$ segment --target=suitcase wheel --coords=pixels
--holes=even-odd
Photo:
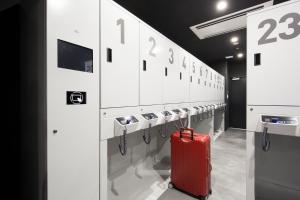
[[[210,189],[209,194],[212,195],[212,190],[211,191]]]
[[[209,196],[199,196],[199,200],[207,200]]]
[[[172,183],[173,182],[169,182],[168,187],[169,189],[173,189],[174,187]]]

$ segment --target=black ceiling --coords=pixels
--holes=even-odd
[[[226,56],[230,55],[234,55],[238,52],[245,52],[246,48],[246,29],[227,34],[203,40],[199,40],[195,34],[188,27],[243,9],[268,1],[269,0],[227,0],[229,5],[227,10],[224,12],[217,12],[215,7],[217,0],[143,0],[114,0],[122,6],[147,23],[179,45],[203,61],[207,63],[213,62],[222,59]],[[233,46],[230,42],[230,38],[232,35],[236,35],[240,37],[240,44],[237,46]],[[275,0],[276,4],[287,0]]]

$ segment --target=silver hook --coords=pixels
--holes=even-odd
[[[148,137],[146,137],[146,131],[144,128],[144,133],[143,137],[144,141],[146,144],[150,144],[151,140],[151,134],[150,130],[151,132],[151,127],[152,127],[151,123],[149,123],[148,132]]]
[[[119,150],[122,156],[125,156],[127,153],[127,141],[126,139],[127,129],[125,125],[125,129],[123,130],[123,134],[124,135],[120,136],[120,139]]]

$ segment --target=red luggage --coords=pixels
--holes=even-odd
[[[202,199],[206,199],[211,193],[211,171],[212,169],[210,159],[210,136],[196,133],[193,132],[193,129],[184,128],[179,131],[172,134],[171,139],[171,184],[176,188],[185,192],[189,193]]]

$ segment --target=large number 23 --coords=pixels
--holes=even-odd
[[[292,39],[296,37],[300,34],[300,26],[299,21],[300,23],[300,17],[299,13],[289,13],[285,15],[279,20],[279,23],[284,23],[289,19],[293,19],[292,23],[288,24],[288,28],[291,29],[293,29],[293,33],[291,34],[284,33],[280,33],[279,36],[281,39],[286,40]],[[259,45],[261,45],[276,42],[277,40],[277,38],[276,37],[270,38],[268,38],[272,32],[276,29],[277,24],[276,20],[272,19],[266,19],[259,24],[258,28],[260,29],[264,27],[265,25],[269,24],[270,26],[269,28],[263,36],[259,39],[258,44]]]

